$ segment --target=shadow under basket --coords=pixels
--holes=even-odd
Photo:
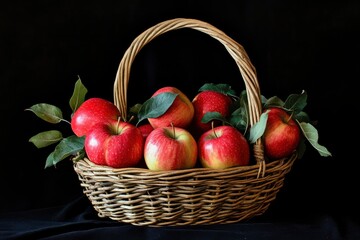
[[[96,165],[86,158],[74,162],[74,168],[79,178],[83,190],[100,217],[107,217],[113,220],[140,226],[171,226],[221,224],[238,222],[263,214],[268,208],[283,185],[286,174],[290,171],[293,164],[297,157],[296,152],[288,158],[281,159],[268,162],[264,154],[262,140],[258,139],[252,146],[252,152],[255,164],[248,166],[242,166],[219,170],[198,167],[191,169],[167,171],[154,171],[144,168],[114,168]],[[236,63],[244,80],[248,99],[249,121],[251,126],[258,122],[262,112],[261,97],[255,69],[251,63],[243,47],[217,28],[205,22],[194,19],[176,18],[159,23],[146,30],[135,39],[125,53],[120,63],[116,76],[114,86],[114,102],[122,114],[122,119],[127,119],[127,105],[126,92],[128,87],[131,65],[139,51],[148,43],[155,38],[166,32],[183,28],[191,28],[207,34],[222,43]]]

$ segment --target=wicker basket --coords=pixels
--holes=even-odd
[[[106,217],[121,222],[137,225],[160,226],[222,224],[242,221],[264,213],[275,198],[283,184],[285,176],[290,170],[297,157],[296,153],[289,158],[268,162],[266,163],[261,138],[252,147],[252,154],[257,163],[250,166],[229,168],[222,170],[216,170],[204,168],[196,168],[184,170],[164,171],[153,171],[143,168],[126,168],[116,169],[109,167],[96,165],[85,158],[74,163],[74,167],[85,193],[100,217]],[[136,56],[143,47],[153,39],[166,32],[183,28],[191,28],[207,34],[220,42],[234,59],[244,80],[248,98],[250,121],[251,126],[258,121],[262,111],[260,91],[255,70],[242,46],[215,27],[205,22],[194,19],[177,18],[162,22],[146,30],[135,39],[125,53],[120,63],[114,85],[114,101],[126,120],[127,109],[127,90],[131,66]]]

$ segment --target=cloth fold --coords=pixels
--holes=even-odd
[[[325,239],[360,239],[360,227],[353,219],[335,218],[331,216],[319,216],[317,219],[296,221],[272,221],[267,218],[258,217],[245,222],[241,222],[232,224],[212,225],[188,226],[161,227],[135,226],[130,224],[117,222],[110,219],[98,217],[96,212],[88,200],[85,196],[80,196],[69,203],[65,205],[48,208],[14,212],[0,214],[0,239],[12,240],[31,239],[35,240],[40,239],[56,240],[67,239],[87,240],[96,239],[136,239],[147,240],[170,239],[237,239],[251,239],[262,240],[276,239],[309,240],[314,239],[318,240]]]

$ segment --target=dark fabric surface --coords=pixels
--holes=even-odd
[[[180,239],[306,239],[359,239],[360,222],[358,127],[357,113],[358,105],[358,81],[360,74],[360,2],[356,0],[333,1],[219,0],[180,1],[156,0],[115,0],[97,1],[5,0],[0,2],[0,151],[0,239]],[[80,77],[88,90],[87,97],[101,97],[113,101],[113,84],[120,60],[133,39],[146,29],[160,22],[174,17],[195,18],[209,22],[243,45],[256,69],[261,92],[266,97],[276,96],[285,99],[288,95],[306,90],[308,94],[307,114],[317,123],[319,142],[331,151],[333,157],[323,158],[309,144],[303,158],[296,161],[283,186],[265,214],[245,222],[222,225],[154,228],[134,226],[99,218],[83,192],[70,161],[59,162],[56,167],[44,169],[46,158],[53,149],[38,149],[28,142],[29,138],[42,131],[60,129],[66,136],[72,132],[65,122],[55,126],[41,121],[25,109],[37,103],[45,102],[61,107],[65,119],[70,119],[69,101],[76,80]],[[192,96],[205,82],[228,83],[240,92],[244,87],[235,63],[221,44],[205,34],[184,29],[161,36],[142,49],[132,65],[128,96],[128,107],[143,101],[159,87],[172,84]]]
[[[237,240],[241,239],[254,240],[280,239],[303,240],[351,239],[355,240],[360,238],[360,226],[352,219],[347,218],[343,219],[327,215],[320,216],[312,219],[292,221],[271,221],[262,217],[256,217],[250,220],[243,222],[231,224],[192,226],[154,227],[136,226],[98,217],[92,207],[84,195],[65,205],[56,207],[15,212],[0,214],[0,239],[18,240],[25,239],[95,239],[144,239],[148,240],[171,239],[232,239]]]

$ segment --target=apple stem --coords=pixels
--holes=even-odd
[[[173,129],[173,135],[175,139],[175,128],[173,124],[174,123],[171,123],[172,131]]]
[[[213,133],[214,134],[217,139],[218,137],[215,131],[214,130],[214,121],[212,121],[211,124],[212,129]]]
[[[119,129],[121,118],[120,116],[117,120],[117,123],[116,132],[119,133]]]
[[[134,118],[133,114],[128,121],[129,122],[131,122]]]
[[[289,117],[286,122],[287,124],[289,122],[292,117],[294,113],[293,111],[292,111]]]

